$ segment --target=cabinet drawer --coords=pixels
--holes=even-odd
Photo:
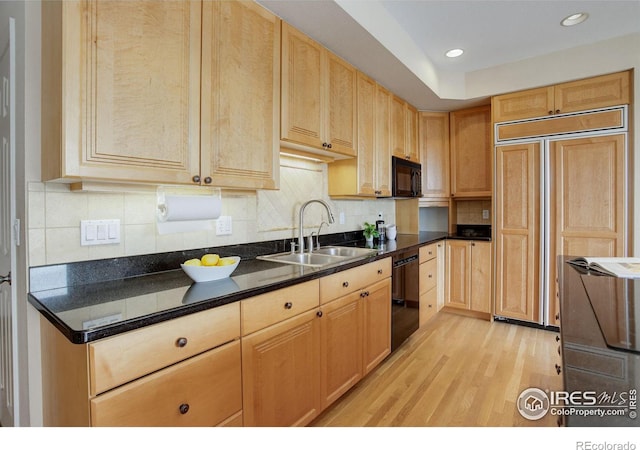
[[[214,426],[242,409],[241,372],[241,351],[240,340],[233,342],[142,378],[91,400],[91,420],[93,426],[107,426],[111,427],[128,426]]]
[[[421,247],[419,250],[419,260],[420,264],[421,264],[436,257],[437,255],[437,247],[439,243],[434,243]]]
[[[323,304],[334,299],[361,289],[391,276],[391,258],[386,258],[371,263],[324,277],[320,279],[320,303]]]
[[[423,325],[427,322],[436,314],[437,310],[437,288],[432,288],[432,289],[420,295],[420,306],[419,323],[421,327]]]
[[[94,396],[100,393],[222,344],[240,336],[240,307],[238,302],[226,305],[143,328],[89,344],[90,395]]]
[[[435,287],[437,283],[437,259],[432,259],[424,263],[420,264],[419,269],[419,278],[420,294],[424,293]]]
[[[244,336],[319,306],[319,301],[318,297],[319,293],[318,281],[317,279],[246,299],[241,302],[242,316],[242,335]]]

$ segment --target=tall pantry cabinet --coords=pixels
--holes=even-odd
[[[628,135],[628,109],[624,106],[599,108],[583,112],[553,115],[542,118],[495,123],[495,201],[496,209],[495,236],[496,253],[495,316],[557,326],[559,314],[556,283],[558,256],[626,256],[629,248]],[[619,96],[621,104],[629,103],[628,89]],[[617,75],[618,79],[630,76],[627,71]]]

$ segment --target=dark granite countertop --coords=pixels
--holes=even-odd
[[[640,353],[636,320],[640,310],[640,280],[627,279],[598,275],[565,263],[570,257],[561,257],[558,262],[560,304],[562,371],[565,392],[575,393],[574,401],[564,407],[572,413],[564,416],[565,423],[569,426],[617,426],[640,427],[635,397],[640,386]],[[596,405],[592,404],[591,397],[583,398],[583,392],[594,393]]]
[[[387,241],[374,256],[324,268],[315,268],[256,260],[255,255],[286,251],[288,240],[140,256],[35,267],[30,269],[31,292],[28,297],[31,304],[73,343],[81,344],[222,305],[341,271],[379,259],[391,256],[397,252],[419,247],[449,237],[445,232],[422,232],[417,235],[399,234],[395,241]],[[194,283],[180,268],[180,263],[205,253],[218,253],[222,256],[239,255],[243,258],[230,278],[206,283]],[[365,240],[360,240],[361,232],[321,236],[322,245],[337,244],[365,247]]]

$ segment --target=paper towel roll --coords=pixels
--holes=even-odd
[[[215,220],[220,216],[221,208],[221,203],[220,199],[212,196],[199,196],[165,196],[164,203],[158,206],[158,221],[163,222],[203,220]]]
[[[163,234],[209,230],[213,229],[212,220],[219,218],[221,211],[221,198],[207,195],[195,195],[191,196],[179,195],[166,195],[162,199],[158,206],[157,220],[157,225],[159,234]]]

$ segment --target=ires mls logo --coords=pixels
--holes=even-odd
[[[517,405],[518,410],[523,417],[529,420],[538,420],[545,416],[549,410],[550,406],[550,401],[546,393],[540,389],[536,388],[528,388],[523,391],[518,398]]]

